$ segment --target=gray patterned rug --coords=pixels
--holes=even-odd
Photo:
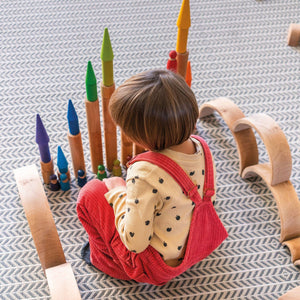
[[[14,169],[30,164],[36,164],[39,168],[39,154],[35,139],[35,116],[39,113],[50,137],[51,153],[56,163],[57,145],[61,146],[72,168],[67,137],[67,120],[66,116],[68,99],[72,99],[79,117],[84,146],[87,169],[91,171],[84,103],[85,91],[85,76],[87,61],[92,61],[99,85],[101,76],[100,52],[104,27],[108,26],[115,57],[114,61],[115,79],[117,86],[130,76],[145,69],[165,67],[169,51],[175,48],[177,32],[176,21],[182,0],[47,1],[35,0],[9,1],[0,1],[0,155],[1,163],[0,220],[0,299],[49,299],[49,290],[34,245],[18,194],[13,174]],[[224,121],[217,115],[199,121],[197,130],[208,142],[215,158],[218,174],[216,209],[229,233],[229,238],[210,256],[164,286],[160,287],[117,280],[110,277],[85,264],[80,257],[80,250],[87,236],[76,217],[75,204],[79,189],[73,178],[70,192],[56,192],[46,191],[67,261],[71,263],[83,299],[276,299],[290,289],[300,284],[300,271],[292,264],[288,251],[279,243],[280,225],[276,204],[271,193],[261,179],[245,181],[238,176],[239,161],[234,140]],[[294,167],[291,179],[296,191],[300,191],[299,119],[300,81],[300,51],[285,45],[289,23],[300,23],[300,2],[296,0],[190,0],[192,25],[190,29],[188,45],[192,67],[193,79],[192,87],[200,104],[221,96],[229,97],[248,115],[259,112],[267,113],[280,125],[287,137],[292,153]],[[261,161],[269,159],[261,141],[259,147]],[[89,180],[94,175],[89,171]]]

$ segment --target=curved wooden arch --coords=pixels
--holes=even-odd
[[[268,176],[268,181],[271,186],[275,185],[289,180],[291,174],[292,168],[292,159],[290,150],[289,145],[283,132],[278,125],[272,118],[265,114],[255,114],[255,115],[237,120],[233,126],[234,132],[238,132],[242,133],[250,128],[255,129],[260,136],[265,146],[269,156],[270,164],[270,168]],[[242,178],[246,178],[246,174],[250,175],[244,170]],[[245,153],[241,153],[242,156],[246,155]]]
[[[258,152],[256,140],[255,136],[251,128],[247,129],[242,132],[235,132],[233,129],[235,122],[240,119],[245,117],[244,113],[240,109],[236,104],[229,99],[222,97],[208,102],[203,104],[200,108],[199,113],[200,118],[210,115],[217,111],[224,120],[227,125],[231,131],[237,145],[238,155],[239,155],[240,167],[239,174],[241,175],[244,169],[247,167],[258,163]]]
[[[291,255],[292,262],[296,265],[300,265],[300,203],[296,192],[292,184],[289,179],[292,171],[292,159],[288,143],[284,134],[276,122],[270,116],[263,114],[256,114],[246,118],[242,111],[230,100],[226,98],[219,98],[201,105],[199,113],[201,118],[211,114],[216,111],[220,114],[231,131],[235,139],[240,159],[240,174],[243,178],[247,178],[258,175],[266,182],[274,197],[278,208],[281,225],[281,231],[280,242],[289,248]],[[268,153],[269,159],[268,163],[259,164],[257,144],[253,130],[257,132],[261,138],[265,146]]]

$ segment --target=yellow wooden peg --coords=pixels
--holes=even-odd
[[[190,25],[191,27],[190,12],[190,7],[189,0],[183,0],[182,4],[177,21],[178,32],[177,37],[177,42],[176,49],[177,53],[185,53],[187,49],[188,32]]]

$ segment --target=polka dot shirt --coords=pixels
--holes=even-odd
[[[139,161],[130,166],[127,172],[126,187],[116,187],[104,195],[114,210],[115,216],[115,224],[122,241],[129,250],[137,253],[141,252],[147,248],[149,244],[158,251],[166,262],[171,261],[170,265],[177,265],[176,262],[182,260],[189,231],[194,205],[192,201],[186,197],[181,188],[167,172],[155,165],[147,162]],[[168,149],[159,152],[168,156],[181,166],[197,186],[201,197],[202,197],[205,172],[204,156],[201,144],[197,140],[193,140],[197,147],[196,154],[186,154]]]

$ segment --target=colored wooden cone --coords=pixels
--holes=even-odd
[[[189,87],[191,87],[192,82],[192,78],[191,65],[190,61],[188,61],[187,66],[186,75],[185,80]]]
[[[113,73],[113,52],[109,35],[108,29],[106,28],[105,27],[104,33],[101,51],[102,69],[103,86],[110,86],[114,84]]]
[[[85,100],[85,104],[87,120],[87,124],[89,137],[89,141],[91,161],[92,169],[93,173],[97,174],[98,169],[98,165],[103,164],[102,139],[100,123],[99,98],[98,100],[97,90],[96,77],[93,70],[90,60],[88,63],[86,77],[86,90],[87,96]]]
[[[177,36],[177,40],[176,49],[177,53],[185,53],[187,50],[188,30],[191,25],[190,14],[190,9],[189,0],[183,0],[182,4],[177,21],[178,32]]]
[[[69,100],[68,107],[68,112],[67,116],[69,128],[68,138],[70,149],[72,159],[74,174],[77,179],[78,176],[78,170],[83,170],[85,173],[85,165],[83,148],[81,135],[79,127],[78,117],[72,102],[73,101]]]

